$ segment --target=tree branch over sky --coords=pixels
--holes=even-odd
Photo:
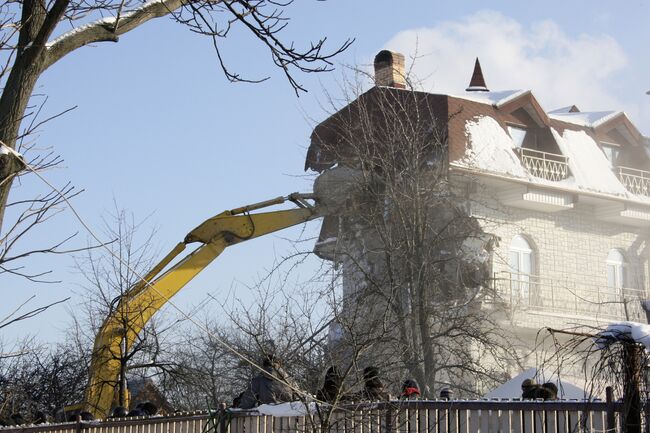
[[[131,0],[100,0],[89,2],[79,2],[68,0],[25,0],[20,2],[0,4],[0,86],[2,90],[0,97],[0,140],[8,149],[23,152],[34,149],[33,126],[43,124],[35,121],[41,109],[33,101],[35,88],[42,73],[63,58],[84,46],[106,41],[117,42],[121,36],[155,18],[168,16],[191,31],[212,39],[219,64],[227,78],[232,81],[260,82],[267,78],[249,79],[229,69],[220,49],[222,41],[233,37],[230,30],[239,26],[268,50],[275,65],[282,71],[295,92],[306,91],[294,74],[328,71],[332,69],[332,58],[346,49],[352,41],[348,40],[330,50],[325,47],[326,37],[313,42],[295,42],[287,38],[286,28],[290,19],[286,14],[292,1],[280,3],[272,0],[151,0],[143,3]],[[4,220],[10,192],[14,179],[25,171],[21,163],[34,157],[14,158],[8,150],[0,154],[0,240],[3,235],[3,228],[16,226]]]

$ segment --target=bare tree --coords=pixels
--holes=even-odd
[[[46,305],[27,310],[27,306],[36,296],[32,296],[17,307],[5,317],[0,319],[0,329],[2,329],[13,324],[32,318],[42,313],[48,309],[56,305],[67,301],[70,298],[66,298],[62,300],[56,301]],[[0,357],[2,357],[1,353]]]
[[[312,407],[315,400],[317,415],[309,419],[309,428],[317,429],[329,424],[337,409],[353,400],[366,399],[363,395],[363,379],[361,358],[378,340],[377,332],[370,335],[354,334],[354,342],[344,348],[351,354],[343,360],[332,347],[330,335],[334,324],[348,324],[355,321],[350,314],[365,314],[365,310],[342,309],[340,301],[340,278],[327,266],[315,275],[310,274],[306,281],[296,280],[295,275],[302,272],[301,263],[312,252],[297,250],[294,254],[285,257],[245,295],[239,297],[240,290],[234,290],[231,296],[216,299],[205,307],[219,312],[211,311],[203,326],[183,331],[184,338],[172,357],[176,363],[175,369],[165,372],[160,385],[178,408],[193,409],[207,405],[214,407],[221,402],[230,402],[246,393],[253,377],[262,374],[272,374],[272,379],[280,382],[292,390],[294,401]],[[324,373],[333,367],[340,373],[341,385],[329,390],[326,398],[322,394]],[[265,359],[272,359],[275,367],[272,373],[262,371],[261,367]],[[304,240],[297,240],[296,245],[302,245]]]
[[[334,113],[314,129],[306,165],[321,173],[315,184],[316,195],[348,189],[343,207],[325,219],[317,252],[332,261],[342,274],[343,286],[340,346],[353,346],[360,335],[374,344],[359,360],[362,364],[383,367],[394,382],[409,377],[416,379],[430,397],[442,387],[453,386],[462,395],[477,395],[484,387],[504,381],[509,365],[518,357],[499,321],[499,312],[485,306],[485,300],[491,295],[489,264],[494,238],[483,230],[483,222],[471,215],[469,198],[450,181],[448,169],[446,123],[454,113],[443,112],[438,96],[407,89],[375,87],[361,95],[355,81],[343,108],[333,102]]]
[[[155,18],[168,16],[191,31],[211,38],[221,68],[230,81],[263,82],[267,77],[249,78],[229,69],[221,48],[236,27],[240,27],[267,49],[274,64],[281,70],[296,93],[305,90],[296,77],[296,73],[321,72],[331,70],[333,57],[348,47],[352,41],[348,40],[332,50],[325,49],[325,38],[306,44],[304,48],[285,38],[284,30],[291,20],[287,15],[291,2],[277,2],[273,0],[237,0],[233,1],[211,0],[100,0],[92,2],[76,2],[68,0],[26,0],[18,2],[6,2],[0,5],[0,170],[0,272],[22,276],[33,282],[55,282],[46,278],[50,271],[30,269],[24,262],[27,257],[36,254],[60,254],[68,252],[64,248],[75,234],[64,236],[48,245],[40,245],[35,249],[21,246],[37,227],[61,211],[65,201],[79,194],[70,183],[60,187],[61,194],[49,190],[37,196],[18,196],[13,202],[9,202],[10,191],[20,177],[41,170],[58,166],[62,160],[42,145],[37,146],[32,134],[45,123],[63,114],[69,109],[43,120],[40,115],[47,98],[33,93],[40,75],[60,60],[83,46],[103,42],[117,42],[121,36]]]
[[[80,399],[83,392],[84,382],[78,378],[85,376],[87,365],[84,361],[82,353],[77,350],[71,342],[62,343],[50,349],[39,345],[32,339],[27,339],[19,345],[24,356],[0,359],[0,418],[6,419],[14,413],[21,413],[26,422],[35,421],[39,412],[51,417],[65,406],[74,403]]]
[[[35,248],[31,245],[28,238],[43,228],[43,224],[64,210],[66,206],[65,201],[71,199],[82,191],[75,191],[74,187],[68,183],[62,189],[62,195],[55,191],[50,191],[35,197],[31,195],[19,196],[7,204],[7,209],[11,211],[12,218],[10,225],[0,236],[0,274],[12,275],[24,278],[34,283],[54,283],[59,282],[49,277],[51,270],[47,269],[35,270],[27,264],[28,258],[35,255],[51,254],[56,255],[77,252],[84,248],[66,248],[67,244],[75,237],[77,233],[72,233],[49,243],[40,245]]]
[[[213,407],[224,401],[230,402],[247,388],[252,377],[258,374],[264,359],[272,358],[282,365],[282,376],[277,379],[286,381],[293,390],[297,399],[304,398],[301,392],[313,393],[320,382],[320,374],[325,364],[324,349],[327,338],[328,313],[315,311],[323,307],[322,299],[319,295],[288,284],[277,276],[282,272],[276,268],[271,276],[252,289],[246,299],[226,297],[215,298],[203,307],[211,310],[200,328],[195,327],[187,329],[173,357],[176,364],[175,369],[166,372],[162,385],[171,399],[180,407],[191,409],[209,404]],[[272,286],[267,285],[270,279],[275,280]],[[215,320],[215,315],[224,319]]]
[[[145,221],[137,222],[132,215],[116,206],[115,213],[105,221],[104,227],[105,237],[115,240],[109,244],[110,253],[104,249],[89,249],[76,259],[77,267],[85,280],[82,308],[72,312],[75,326],[73,332],[79,342],[88,352],[92,349],[98,332],[109,317],[118,322],[125,336],[134,333],[128,331],[135,329],[141,315],[152,306],[144,305],[133,310],[119,301],[140,279],[140,275],[145,275],[153,265],[154,261],[153,241],[155,230],[144,231]],[[119,378],[118,383],[107,384],[118,389],[119,405],[126,406],[127,400],[127,376],[136,370],[148,372],[154,372],[158,369],[166,368],[167,363],[161,360],[164,350],[164,335],[169,329],[159,315],[157,320],[150,321],[142,331],[135,332],[136,340],[127,346],[125,337],[117,352],[110,352],[109,362],[117,362],[119,366]],[[96,350],[108,350],[106,347]]]

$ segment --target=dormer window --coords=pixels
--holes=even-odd
[[[536,134],[528,129],[522,126],[514,125],[507,125],[507,129],[509,134],[513,141],[515,148],[529,148],[536,149]]]
[[[523,144],[526,134],[526,129],[509,125],[508,126],[508,132],[511,137],[516,148],[521,148]]]
[[[601,142],[601,147],[607,159],[610,163],[610,167],[615,167],[620,153],[620,146],[611,143]]]

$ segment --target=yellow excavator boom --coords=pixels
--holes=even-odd
[[[127,353],[148,321],[164,304],[222,253],[227,247],[308,221],[318,217],[315,206],[308,200],[313,200],[312,195],[295,193],[285,197],[281,197],[223,212],[205,221],[189,233],[182,242],[178,244],[138,283],[121,296],[101,327],[95,340],[89,373],[89,379],[83,403],[74,408],[83,411],[88,411],[98,418],[106,417],[116,400],[121,368],[120,353]],[[258,213],[252,211],[287,202],[292,201],[297,207],[292,209]],[[187,244],[196,242],[202,244],[163,273],[164,269],[185,250]]]

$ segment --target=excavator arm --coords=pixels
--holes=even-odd
[[[89,372],[89,379],[83,403],[76,409],[90,412],[98,419],[106,416],[116,400],[121,368],[120,353],[128,353],[136,341],[138,335],[156,312],[172,297],[222,253],[227,247],[308,221],[318,217],[315,206],[308,200],[314,200],[311,195],[297,193],[223,212],[207,220],[194,229],[139,282],[118,299],[96,336]],[[258,213],[252,211],[287,202],[292,201],[297,207],[292,209]],[[201,243],[198,248],[164,271],[186,248],[190,243]]]

